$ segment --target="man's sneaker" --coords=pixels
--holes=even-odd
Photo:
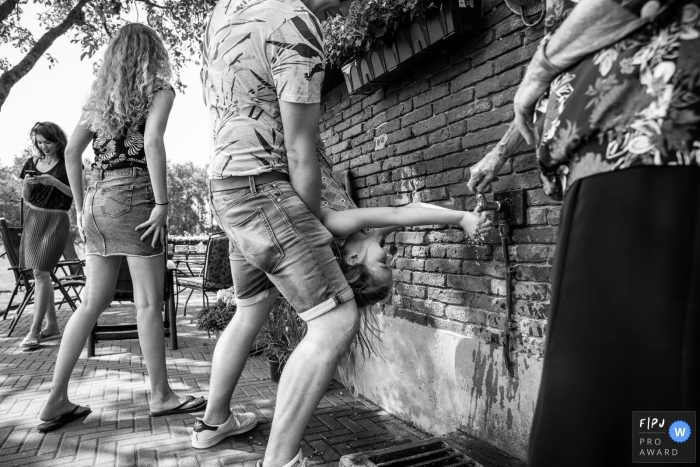
[[[244,412],[246,413],[231,412],[229,417],[225,423],[220,425],[210,425],[203,421],[204,420],[197,417],[191,437],[191,443],[194,448],[203,449],[216,445],[227,437],[244,433],[253,429],[258,424],[258,417],[253,413]]]
[[[303,457],[301,447],[296,456],[288,463],[282,467],[306,467],[307,458]],[[263,467],[263,459],[257,461],[256,467]]]

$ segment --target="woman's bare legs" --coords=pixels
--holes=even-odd
[[[33,270],[35,283],[33,321],[29,333],[24,340],[32,340],[41,341],[40,335],[44,318],[47,320],[47,330],[58,330],[58,326],[54,301],[54,290],[50,275],[48,271]]]
[[[168,381],[165,354],[164,327],[163,318],[163,299],[165,264],[162,256],[148,258],[130,257],[128,259],[134,290],[134,299],[137,311],[137,317],[139,341],[146,365],[151,386],[151,397],[150,408],[151,412],[158,412],[174,408],[184,402],[185,398],[180,399],[171,389]]]
[[[113,298],[121,257],[103,257],[89,254],[86,258],[86,284],[82,301],[67,323],[60,346],[54,372],[51,392],[47,401],[40,413],[39,418],[44,421],[51,420],[60,415],[70,412],[75,406],[68,398],[68,385],[73,371],[90,333],[99,316],[108,306]]]

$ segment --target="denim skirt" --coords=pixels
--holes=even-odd
[[[108,171],[95,169],[90,172],[88,178],[88,186],[83,208],[83,227],[86,238],[85,255],[153,257],[163,253],[163,244],[159,238],[155,248],[152,247],[153,233],[143,240],[140,238],[147,229],[136,230],[137,226],[147,221],[155,205],[155,201],[148,172],[139,168],[127,168]]]

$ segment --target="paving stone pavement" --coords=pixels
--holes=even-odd
[[[69,465],[73,467],[98,465],[133,466],[254,466],[263,456],[274,410],[277,384],[270,381],[268,364],[260,357],[250,357],[231,402],[233,408],[256,412],[261,417],[259,425],[252,432],[229,438],[211,449],[195,450],[188,443],[195,414],[190,414],[153,418],[148,417],[149,384],[146,369],[137,340],[105,341],[96,343],[96,357],[88,359],[85,349],[74,371],[68,394],[73,402],[92,407],[92,414],[46,435],[37,431],[38,414],[49,393],[54,366],[60,340],[48,341],[35,351],[25,351],[18,346],[30,327],[32,312],[26,311],[12,337],[6,338],[11,316],[0,322],[0,465],[5,467],[25,465],[40,466]],[[356,398],[334,380],[324,396],[306,430],[302,447],[304,455],[309,457],[309,465],[336,465],[342,455],[376,449],[426,439],[428,435],[399,420],[364,398]],[[180,394],[207,396],[212,355],[216,341],[197,329],[190,321],[197,307],[188,308],[188,316],[184,317],[180,306],[178,317],[178,350],[166,349],[169,379],[174,390]],[[131,306],[113,306],[102,315],[100,323],[134,322],[136,314]],[[60,325],[63,330],[71,312],[65,307],[58,312]],[[4,310],[9,294],[3,293],[0,297],[0,310]],[[192,296],[194,303],[201,303],[201,297]]]

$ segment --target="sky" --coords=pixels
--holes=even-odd
[[[81,50],[80,45],[70,43],[73,34],[69,31],[55,41],[48,51],[59,62],[52,69],[48,68],[49,63],[45,56],[41,58],[30,72],[14,86],[0,111],[0,165],[10,165],[14,157],[30,144],[29,133],[33,125],[39,121],[51,121],[58,124],[67,134],[69,138],[79,119],[82,105],[93,81],[92,64],[103,55],[101,49],[93,58],[80,61]],[[165,136],[167,159],[177,163],[190,162],[203,167],[209,160],[209,130],[208,115],[202,99],[198,65],[191,64],[181,72],[181,78],[187,88],[184,94],[178,92],[170,116]],[[22,23],[32,31],[37,41],[45,31],[37,25],[35,5],[26,5]],[[25,55],[5,44],[0,51],[0,57],[5,56],[13,66]],[[92,159],[92,151],[89,145],[83,156]]]

